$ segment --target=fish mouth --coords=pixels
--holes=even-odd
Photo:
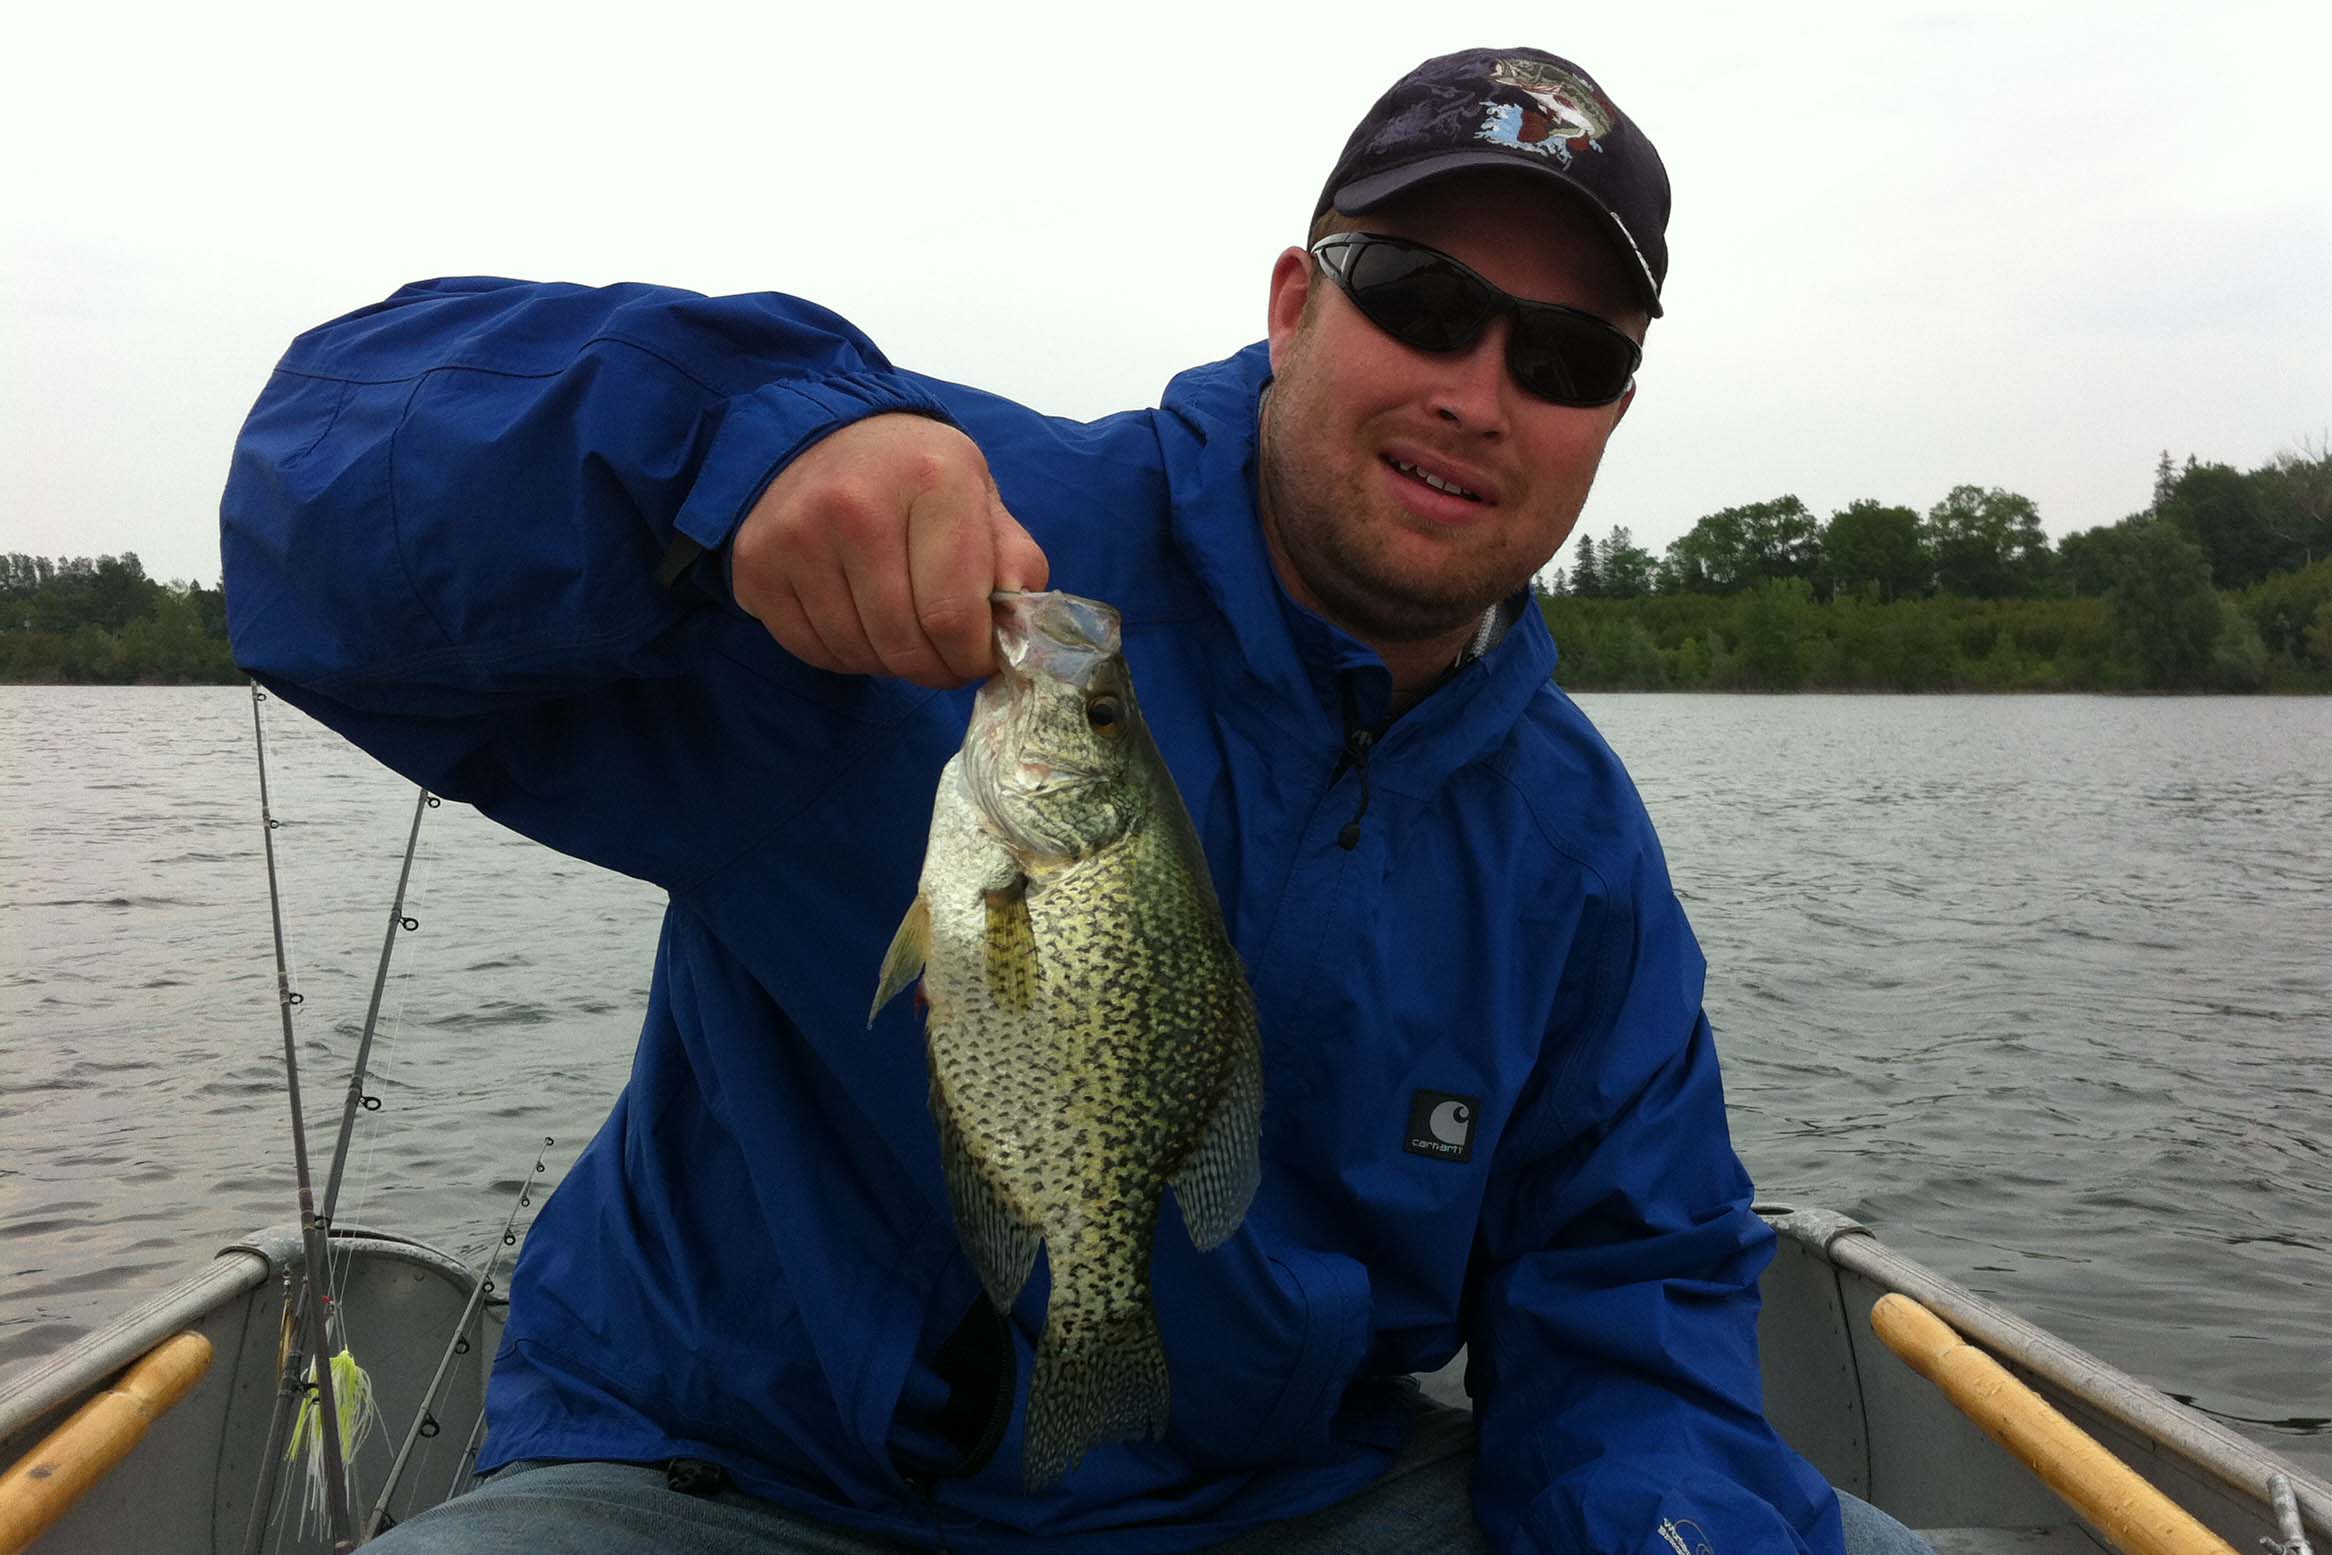
[[[1119,654],[1122,644],[1121,618],[1115,608],[1096,600],[1057,591],[1038,592],[998,591],[991,594],[999,664],[1005,673],[1024,680],[1040,676],[1084,688],[1098,669]]]
[[[1101,684],[1118,685],[1122,633],[1119,612],[1100,601],[1061,592],[996,591],[991,596],[998,673],[979,688],[963,751],[967,785],[987,827],[1025,860],[1061,862],[1083,856],[1089,844],[1070,823],[1053,813],[1064,795],[1117,782],[1122,774],[1110,759],[1074,749],[1075,739],[1045,737],[1047,709],[1059,710],[1065,694],[1072,708]]]

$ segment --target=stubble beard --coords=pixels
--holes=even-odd
[[[1339,475],[1306,460],[1291,432],[1305,414],[1300,375],[1283,372],[1265,396],[1260,427],[1258,487],[1260,518],[1277,560],[1312,597],[1309,603],[1337,625],[1366,642],[1389,644],[1426,643],[1472,630],[1488,609],[1524,587],[1530,576],[1487,556],[1469,565],[1425,573],[1397,566],[1382,538],[1358,520],[1366,509],[1371,468],[1349,469]]]

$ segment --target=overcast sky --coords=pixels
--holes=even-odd
[[[2332,428],[2332,169],[2323,85],[2332,11],[2322,0],[2176,6],[2070,3],[1566,6],[1422,3],[1167,5],[495,6],[50,6],[13,19],[0,84],[0,283],[0,549],[59,555],[136,550],[160,577],[216,577],[216,501],[237,425],[292,334],[422,276],[465,273],[802,293],[852,317],[898,362],[1080,418],[1155,402],[1171,374],[1259,337],[1271,258],[1303,232],[1322,177],[1360,113],[1395,76],[1427,55],[1475,45],[1536,44],[1582,63],[1660,146],[1676,191],[1667,309],[1582,527],[1598,536],[1620,523],[1656,551],[1715,508],[1794,492],[1821,516],[1863,496],[1925,509],[1959,482],[2023,491],[2058,536],[2144,507],[2158,450],[2250,467]]]

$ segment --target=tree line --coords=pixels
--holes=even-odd
[[[1862,499],[1821,520],[1790,495],[1708,514],[1657,558],[1617,527],[1599,543],[1582,534],[1541,599],[1563,651],[1557,679],[1579,689],[2133,690],[2332,691],[2332,447],[2290,450],[2251,472],[2161,455],[2148,509],[2051,544],[2031,499],[1999,488],[1958,485],[1926,512]]]
[[[54,559],[11,552],[0,556],[0,683],[185,684],[234,683],[243,679],[229,653],[223,590],[185,581],[165,582],[150,578],[134,551],[115,555]]]
[[[1563,652],[1556,678],[1575,689],[2138,690],[2332,691],[2332,447],[2287,452],[2251,472],[2162,455],[2147,510],[2051,544],[2031,499],[2002,489],[1959,485],[1925,513],[1862,499],[1819,521],[1794,494],[1708,514],[1656,559],[1619,527],[1600,542],[1581,533],[1542,601]],[[0,681],[117,684],[233,683],[242,679],[227,647],[223,588],[149,578],[135,553],[54,560],[17,553],[0,556]]]

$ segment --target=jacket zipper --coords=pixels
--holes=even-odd
[[[1349,674],[1341,680],[1345,740],[1332,780],[1339,780],[1347,769],[1356,772],[1360,781],[1359,805],[1351,818],[1341,829],[1336,840],[1347,853],[1356,849],[1361,836],[1361,823],[1371,805],[1371,792],[1368,763],[1370,754],[1382,733],[1382,729],[1371,729],[1360,725],[1357,700]]]

